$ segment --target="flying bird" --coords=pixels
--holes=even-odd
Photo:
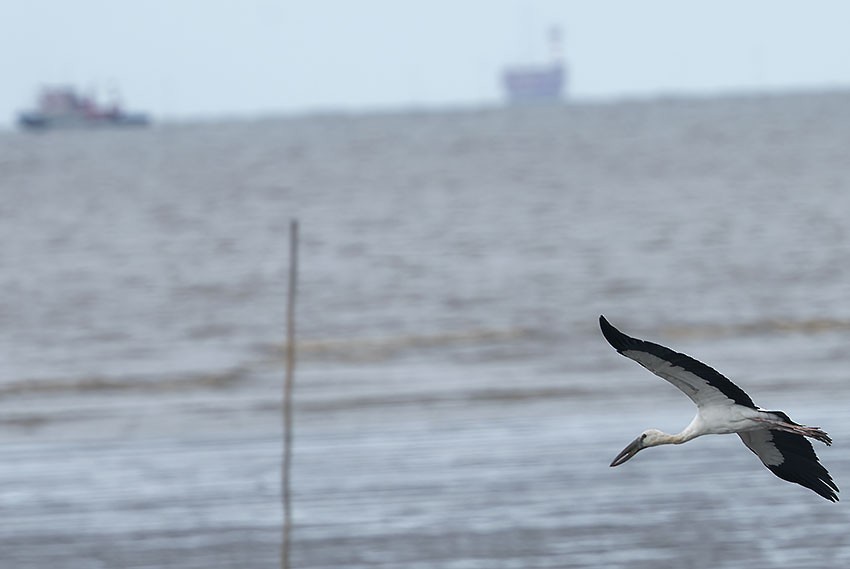
[[[837,502],[839,489],[820,462],[807,436],[831,446],[832,441],[828,434],[818,427],[805,426],[794,422],[783,411],[767,411],[757,407],[746,393],[727,378],[709,366],[685,354],[676,352],[661,345],[631,337],[621,332],[600,315],[600,327],[605,338],[617,352],[633,360],[679,389],[697,405],[697,413],[689,425],[679,434],[667,434],[655,429],[646,430],[615,457],[610,466],[614,467],[623,464],[643,449],[664,444],[681,444],[703,435],[736,433],[747,447],[755,454],[769,470],[782,479],[808,488],[828,500]]]

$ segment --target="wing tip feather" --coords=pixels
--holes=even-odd
[[[606,340],[614,349],[621,353],[627,346],[627,341],[631,339],[616,328],[601,314],[599,317],[599,323],[601,331]]]

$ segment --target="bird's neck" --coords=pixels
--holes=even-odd
[[[663,433],[659,437],[656,444],[658,445],[677,444],[681,444],[689,441],[700,435],[689,429],[686,429],[679,434],[671,434]]]

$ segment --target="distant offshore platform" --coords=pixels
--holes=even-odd
[[[542,104],[559,102],[563,99],[567,81],[567,69],[562,57],[562,34],[559,27],[553,26],[549,31],[549,38],[550,62],[541,64],[525,64],[506,67],[501,73],[501,82],[508,102],[512,104]]]

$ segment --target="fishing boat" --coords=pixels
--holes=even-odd
[[[21,112],[18,117],[19,128],[31,130],[70,129],[120,127],[136,127],[147,126],[150,122],[148,115],[143,113],[128,113],[116,102],[106,105],[99,105],[93,97],[82,95],[69,86],[45,87],[38,96],[37,109]]]

